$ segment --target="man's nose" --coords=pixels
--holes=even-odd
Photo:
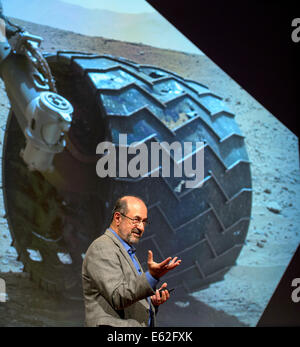
[[[138,228],[142,230],[144,233],[145,226],[143,221],[142,220],[138,221],[138,225],[137,223]]]

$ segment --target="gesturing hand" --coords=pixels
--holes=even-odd
[[[162,304],[168,300],[170,296],[170,294],[168,290],[167,289],[167,283],[163,283],[163,284],[158,291],[157,289],[155,295],[151,296],[151,300],[153,304],[153,305],[158,306]],[[162,290],[160,295],[159,290]]]
[[[177,260],[178,257],[174,257],[172,260],[172,257],[169,257],[160,263],[157,263],[153,261],[153,254],[151,250],[149,250],[148,253],[148,261],[147,261],[149,273],[155,278],[158,279],[164,275],[171,270],[180,265],[181,261],[182,260]]]

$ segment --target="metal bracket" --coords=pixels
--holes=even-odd
[[[39,48],[43,40],[41,37],[34,35],[30,34],[27,32],[23,32],[19,33],[15,48],[16,53],[19,54],[27,55],[27,50],[26,45],[28,42],[35,48]]]
[[[63,97],[53,92],[42,92],[37,98],[33,99],[27,107],[25,114],[28,126],[25,130],[25,135],[27,140],[25,149],[21,151],[21,155],[28,166],[29,170],[37,170],[42,172],[53,169],[52,164],[53,158],[56,153],[62,152],[66,145],[64,138],[64,133],[68,132],[72,119],[71,115],[73,111],[72,105]]]

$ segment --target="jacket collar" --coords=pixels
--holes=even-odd
[[[126,251],[130,254],[134,253],[136,252],[136,248],[133,246],[129,244],[120,237],[112,228],[108,228],[108,230],[112,232],[119,240],[122,244]]]
[[[107,229],[104,234],[112,239],[115,244],[119,247],[120,251],[126,259],[128,263],[132,269],[134,273],[138,276],[135,266],[124,244],[125,242],[123,243],[116,233],[113,232],[109,229]],[[128,249],[130,249],[130,245],[126,244],[128,247]]]

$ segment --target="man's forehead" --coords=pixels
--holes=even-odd
[[[147,213],[147,208],[144,202],[140,199],[133,197],[127,197],[126,200],[127,204],[128,212],[137,213],[137,212],[142,213]]]

